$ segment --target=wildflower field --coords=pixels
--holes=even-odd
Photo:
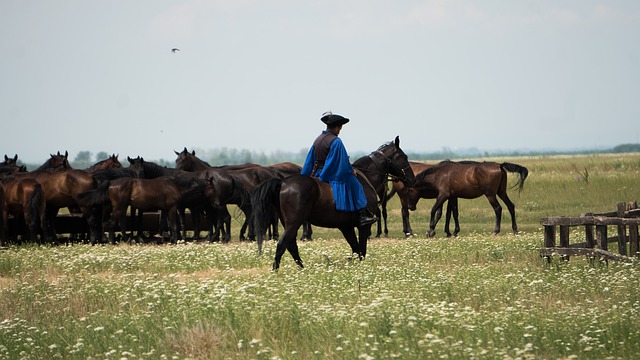
[[[441,221],[436,238],[423,237],[432,200],[422,199],[410,220],[418,236],[406,240],[401,232],[400,205],[396,196],[389,205],[389,238],[371,239],[365,261],[352,260],[349,247],[336,230],[314,228],[314,241],[298,242],[305,269],[300,271],[287,253],[278,272],[270,271],[276,244],[269,240],[261,257],[256,254],[256,243],[234,240],[227,244],[186,242],[176,245],[130,245],[12,246],[0,250],[0,359],[301,359],[320,358],[343,359],[474,359],[519,358],[632,359],[640,356],[640,264],[595,261],[573,256],[569,262],[553,258],[549,262],[538,255],[543,242],[540,217],[612,211],[618,201],[640,200],[640,153],[632,155],[496,159],[525,165],[530,171],[523,193],[510,189],[510,197],[515,202],[520,235],[511,233],[509,212],[504,211],[501,234],[491,235],[495,217],[486,199],[460,200],[461,234],[456,238],[445,238]],[[576,227],[570,237],[579,242],[585,235]],[[237,215],[231,228],[237,232],[241,218]]]

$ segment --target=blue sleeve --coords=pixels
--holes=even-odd
[[[353,174],[353,168],[350,163],[348,154],[340,138],[336,138],[331,144],[329,153],[324,166],[320,179],[323,181],[346,181],[347,178]],[[325,178],[324,174],[328,174]]]
[[[302,169],[301,172],[302,175],[311,175],[312,169],[313,171],[313,166],[315,162],[315,154],[314,147],[312,146],[309,151]]]

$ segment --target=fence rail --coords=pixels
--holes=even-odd
[[[601,256],[607,259],[637,262],[640,258],[640,246],[638,236],[638,227],[640,223],[640,211],[636,202],[625,203],[617,203],[616,211],[596,214],[592,213],[587,213],[577,217],[545,217],[540,220],[540,224],[544,226],[544,244],[540,255],[548,258],[555,253],[568,260],[571,255]],[[570,243],[570,229],[577,226],[583,227],[585,236],[584,241],[580,243]],[[618,243],[618,254],[609,251],[608,243]],[[615,227],[616,235],[609,238],[608,233],[608,227]],[[559,236],[559,247],[556,243],[557,232]]]

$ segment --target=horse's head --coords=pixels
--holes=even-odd
[[[133,172],[135,177],[138,178],[144,178],[144,160],[142,157],[138,156],[137,158],[133,159],[128,156],[127,159],[130,165],[129,164],[129,169]]]
[[[182,152],[178,152],[174,150],[174,152],[177,156],[176,161],[176,169],[190,171],[204,170],[210,167],[208,163],[202,160],[195,155],[195,150],[193,150],[190,153],[185,146]]]
[[[110,168],[123,168],[123,167],[118,158],[118,156],[117,154],[113,154],[106,160],[107,162],[107,167]]]
[[[65,170],[72,169],[68,160],[68,154],[67,150],[63,156],[58,150],[57,154],[50,154],[50,158],[38,169],[59,170]]]
[[[381,146],[377,151],[383,154],[388,166],[388,174],[400,180],[408,186],[415,184],[415,176],[411,167],[407,156],[400,147],[399,136],[397,136],[394,141]]]
[[[174,152],[177,156],[175,161],[176,165],[176,169],[179,169],[188,171],[192,171],[195,163],[195,149],[190,153],[185,146],[182,152],[178,152],[174,150]]]
[[[1,166],[12,167],[10,168],[18,169],[19,167],[19,165],[17,163],[18,157],[17,153],[13,158],[9,158],[5,153],[4,160],[0,165]]]
[[[118,169],[123,167],[121,163],[120,163],[118,159],[118,155],[113,154],[111,156],[104,160],[102,160],[93,165],[87,170],[92,171],[96,171],[110,169]]]
[[[219,198],[218,193],[216,190],[215,183],[213,177],[209,177],[206,181],[207,182],[203,190],[203,194],[205,198],[209,200],[210,204],[215,207],[216,207],[220,206],[220,202]]]

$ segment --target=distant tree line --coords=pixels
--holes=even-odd
[[[640,144],[622,144],[610,149],[602,149],[567,151],[524,151],[520,150],[487,152],[475,149],[459,150],[453,150],[449,148],[444,148],[440,151],[434,152],[406,152],[409,159],[418,161],[423,160],[439,161],[449,159],[508,157],[556,155],[580,155],[606,153],[623,153],[640,152]],[[196,156],[207,162],[212,166],[231,165],[251,163],[266,165],[284,162],[291,162],[302,165],[309,149],[304,149],[297,152],[276,151],[268,154],[251,150],[230,148],[224,147],[204,150],[196,149]],[[69,162],[74,169],[85,169],[98,162],[106,159],[112,154],[102,151],[96,153],[94,158],[92,151],[81,151]],[[145,158],[145,160],[154,162],[162,166],[175,167],[175,159],[160,159],[154,160]],[[354,152],[349,155],[352,161],[368,154],[364,152]],[[32,170],[40,166],[40,164],[26,164],[28,169]],[[120,160],[124,167],[128,167],[126,157]]]

